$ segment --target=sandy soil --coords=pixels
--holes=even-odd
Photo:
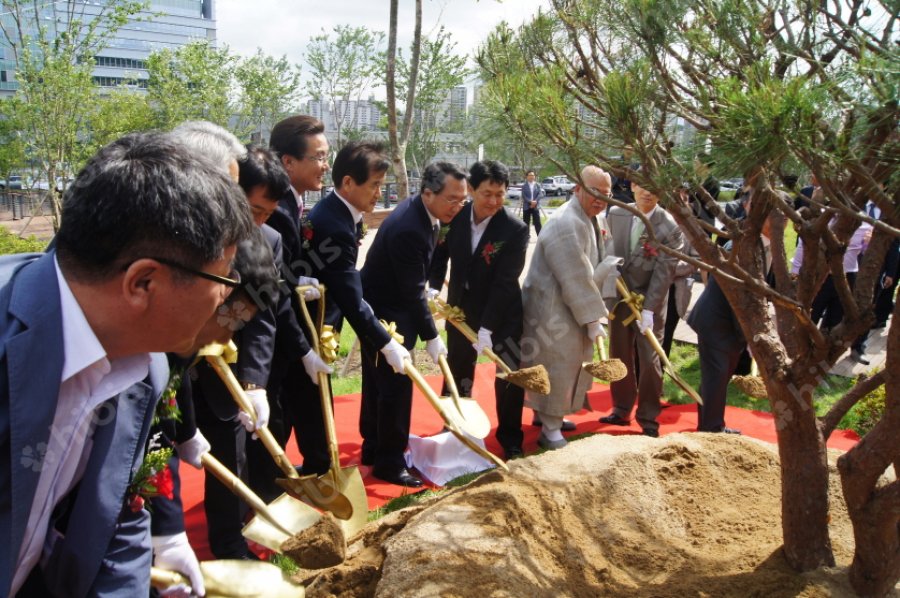
[[[799,575],[788,568],[781,554],[779,467],[774,446],[744,437],[709,434],[675,434],[660,438],[597,435],[571,444],[565,449],[511,462],[511,473],[491,472],[465,487],[370,524],[350,543],[347,560],[337,568],[303,574],[308,596],[462,597],[653,596],[816,597],[852,595],[846,574],[853,550],[852,530],[841,496],[836,470],[831,477],[831,537],[838,566]]]

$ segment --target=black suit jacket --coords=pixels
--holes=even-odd
[[[528,239],[528,229],[522,221],[502,209],[493,216],[473,253],[471,247],[471,223],[473,206],[470,202],[452,221],[447,235],[435,250],[429,280],[431,288],[440,289],[446,275],[448,261],[452,264],[448,292],[448,302],[463,309],[468,323],[475,331],[481,326],[491,331],[495,338],[521,337],[523,313],[521,290],[518,280],[524,266]],[[495,251],[487,252],[485,248],[489,246]]]
[[[360,340],[376,351],[389,343],[390,336],[380,324],[364,300],[361,276],[357,268],[357,262],[361,233],[346,205],[332,192],[313,207],[308,216],[310,225],[309,248],[303,255],[312,275],[327,287],[325,322],[339,329],[343,317],[347,318]]]
[[[270,372],[270,377],[276,378],[282,375],[284,364],[295,361],[311,350],[304,329],[298,321],[299,308],[297,295],[294,290],[299,276],[310,276],[302,259],[303,245],[299,222],[300,214],[293,193],[289,191],[280,201],[276,210],[265,223],[281,235],[282,259],[279,270],[283,282],[275,310],[275,322],[276,326],[275,347],[276,353],[274,369],[275,373]]]
[[[364,296],[378,318],[396,322],[398,330],[404,337],[404,345],[408,348],[413,348],[417,336],[428,341],[438,335],[425,298],[425,286],[434,248],[432,224],[420,194],[401,202],[381,225],[369,250],[361,275]]]
[[[746,345],[746,341],[736,317],[727,299],[713,275],[709,275],[706,287],[698,299],[687,319],[688,325],[710,343],[721,347],[725,350],[736,351],[742,350]]]

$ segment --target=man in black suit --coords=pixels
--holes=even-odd
[[[389,162],[384,153],[384,145],[378,142],[354,141],[344,146],[337,155],[332,168],[334,191],[314,206],[308,215],[310,248],[304,253],[304,260],[312,274],[322,282],[328,291],[325,318],[325,322],[339,330],[345,316],[361,341],[373,351],[381,351],[396,373],[403,374],[403,363],[410,353],[388,333],[375,317],[370,307],[364,300],[360,274],[356,267],[359,247],[364,234],[363,214],[374,210],[380,197]]]
[[[717,283],[714,275],[710,275],[705,288],[687,318],[687,323],[697,334],[701,373],[700,395],[703,401],[702,405],[698,404],[698,431],[740,434],[739,430],[726,427],[724,418],[727,390],[730,379],[736,372],[739,362],[747,344],[737,319],[725,295]],[[764,271],[768,272],[771,264],[770,237],[770,219],[763,224],[760,250],[764,257]]]
[[[293,425],[299,449],[304,459],[301,474],[323,474],[329,469],[330,459],[317,386],[318,372],[332,372],[311,349],[307,340],[312,333],[303,322],[296,324],[299,299],[292,289],[297,285],[318,285],[318,281],[310,277],[303,260],[305,245],[301,224],[304,192],[321,190],[325,176],[329,170],[329,148],[322,122],[310,116],[298,115],[281,120],[271,131],[270,147],[278,156],[290,180],[290,191],[280,198],[276,209],[266,222],[282,236],[284,259],[282,274],[290,291],[290,310],[282,304],[277,315],[276,348],[267,389],[271,406],[270,427],[281,444],[287,443]],[[306,299],[318,298],[318,291],[307,291]],[[273,462],[270,473],[277,472]]]
[[[541,230],[540,207],[540,199],[546,194],[540,184],[536,182],[535,171],[529,170],[526,174],[526,181],[522,186],[521,191],[521,195],[523,202],[523,219],[527,230],[533,217],[536,236]]]
[[[372,308],[376,317],[394,323],[406,349],[412,349],[418,337],[426,341],[426,350],[435,362],[447,350],[438,334],[426,301],[425,285],[440,223],[449,223],[464,205],[467,197],[466,173],[457,166],[446,162],[436,162],[425,168],[421,184],[421,194],[404,200],[381,225],[367,255],[366,262],[361,272],[364,298]],[[360,419],[363,464],[373,464],[373,476],[391,483],[413,487],[421,486],[422,481],[406,469],[403,454],[409,437],[412,383],[405,375],[396,373],[386,359],[377,359],[377,353],[362,344],[363,369],[362,402]]]
[[[448,363],[463,396],[471,396],[477,355],[490,347],[512,368],[518,367],[523,314],[521,290],[518,280],[524,266],[528,237],[528,226],[510,215],[503,206],[509,179],[507,167],[496,161],[476,162],[470,169],[469,192],[473,199],[453,220],[446,236],[435,250],[429,280],[430,294],[437,295],[442,287],[449,260],[452,264],[447,302],[464,310],[467,323],[478,332],[478,342],[473,345],[452,326],[447,327]],[[494,381],[498,424],[496,435],[507,459],[521,455],[523,436],[521,426],[524,392],[521,388],[498,378]]]

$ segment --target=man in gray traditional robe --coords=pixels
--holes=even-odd
[[[599,215],[608,207],[605,200],[611,192],[611,176],[596,166],[586,166],[581,174],[581,182],[576,186],[572,198],[549,219],[538,239],[523,288],[524,325],[521,349],[523,367],[541,364],[548,370],[552,391],[547,396],[526,390],[525,405],[534,409],[542,424],[539,446],[555,449],[566,445],[561,429],[564,416],[588,406],[585,394],[591,384],[591,376],[582,370],[582,363],[592,360],[594,339],[606,334],[599,320],[607,314],[601,291],[604,281],[614,266],[605,257],[612,252],[612,240],[605,218]]]

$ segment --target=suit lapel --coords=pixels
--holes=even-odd
[[[149,379],[136,384],[117,396],[106,401],[98,408],[91,452],[71,513],[66,536],[76,538],[75,542],[61,542],[61,546],[53,551],[48,567],[57,578],[76,580],[78,587],[73,589],[72,595],[87,595],[96,576],[113,535],[126,498],[127,489],[133,475],[141,464],[152,418],[150,414],[165,380],[167,369],[164,358],[153,357]]]
[[[17,559],[39,477],[58,400],[60,382],[64,358],[61,340],[62,320],[53,254],[47,254],[25,270],[21,271],[10,301],[9,311],[23,322],[26,329],[8,341],[6,349],[8,364],[9,390],[11,481],[12,506],[11,511],[11,540],[13,563]],[[41,355],[40,365],[34,362],[34,355]],[[47,301],[36,301],[34,297],[48,297]]]

